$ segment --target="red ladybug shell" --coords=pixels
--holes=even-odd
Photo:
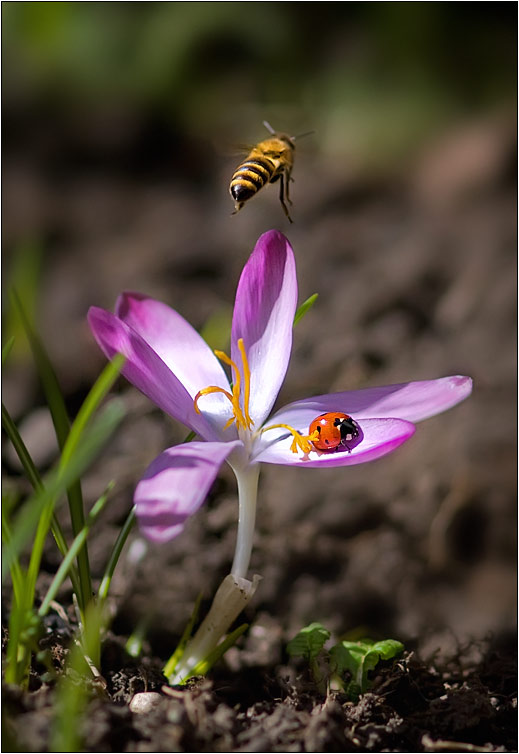
[[[352,452],[346,443],[358,437],[359,433],[358,424],[348,415],[341,412],[329,412],[321,415],[312,421],[309,428],[309,435],[311,435],[317,430],[319,436],[316,440],[312,440],[312,443],[317,450],[327,452],[345,449]]]

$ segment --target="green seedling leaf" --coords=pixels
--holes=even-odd
[[[290,656],[301,656],[311,662],[315,660],[330,636],[330,632],[326,629],[320,623],[314,622],[303,628],[287,645],[287,651]]]
[[[301,630],[287,645],[287,652],[292,656],[301,656],[309,662],[309,667],[315,683],[318,689],[321,693],[325,693],[327,684],[329,679],[329,671],[327,658],[323,656],[322,652],[324,645],[330,636],[330,632],[319,623],[314,622]]]
[[[293,325],[295,326],[308,312],[313,306],[318,297],[318,293],[314,293],[304,302],[299,306],[295,314],[294,319]]]
[[[372,645],[371,652],[379,654],[380,659],[385,660],[391,659],[401,653],[404,649],[404,645],[400,641],[389,639],[378,641]]]
[[[359,688],[361,694],[369,688],[368,672],[376,667],[380,660],[389,660],[403,651],[404,647],[401,642],[390,639],[374,642],[368,638],[357,642],[343,641],[331,648],[330,657],[332,671],[342,677],[346,671],[350,671],[352,678],[352,683]]]

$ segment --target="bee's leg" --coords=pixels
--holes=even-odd
[[[284,181],[285,175],[280,173],[280,192],[279,197],[284,211],[290,223],[294,223],[290,216],[286,205],[284,200],[285,196],[285,179]]]
[[[235,203],[235,208],[231,215],[233,215],[237,214],[244,205],[245,202],[241,202],[239,203]]]
[[[292,205],[292,202],[289,196],[289,189],[290,181],[292,181],[291,173],[287,172],[286,174],[286,178],[285,197],[286,199],[289,204]]]

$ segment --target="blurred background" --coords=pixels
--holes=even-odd
[[[474,377],[475,393],[465,404],[421,426],[413,440],[395,454],[372,465],[329,472],[268,468],[263,475],[253,569],[264,576],[254,607],[259,620],[276,620],[287,635],[309,620],[323,620],[338,633],[359,626],[419,642],[424,651],[475,637],[508,635],[515,625],[516,381],[516,185],[517,6],[513,3],[229,3],[3,2],[2,7],[3,115],[3,338],[16,334],[15,347],[3,380],[4,400],[43,469],[56,457],[50,423],[19,326],[10,310],[8,290],[15,286],[49,348],[72,415],[105,362],[85,324],[89,305],[111,308],[121,290],[137,290],[166,301],[206,334],[212,345],[226,348],[226,329],[239,273],[260,234],[274,226],[287,234],[296,252],[301,301],[316,291],[319,301],[296,329],[293,357],[279,404],[318,393],[461,373]],[[144,546],[136,534],[126,569],[121,567],[116,628],[124,633],[138,618],[148,614],[154,651],[161,652],[181,630],[198,590],[210,592],[230,567],[237,514],[234,480],[224,471],[208,503],[180,538],[167,547]],[[121,381],[130,416],[87,480],[86,497],[93,501],[112,477],[118,478],[118,493],[91,548],[101,570],[107,547],[129,509],[134,485],[150,461],[164,448],[183,439],[185,432]],[[294,225],[289,225],[279,204],[277,187],[266,187],[235,216],[227,185],[241,158],[240,148],[267,136],[262,120],[289,134],[316,131],[297,144],[292,190]],[[4,469],[10,484],[23,485],[13,456],[4,450]]]

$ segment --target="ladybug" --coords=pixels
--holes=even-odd
[[[359,428],[357,424],[349,415],[339,412],[330,412],[322,414],[312,421],[309,428],[309,435],[311,436],[317,431],[318,437],[310,441],[318,451],[332,452],[344,449],[351,453],[351,450],[346,443],[358,437],[359,435]]]

